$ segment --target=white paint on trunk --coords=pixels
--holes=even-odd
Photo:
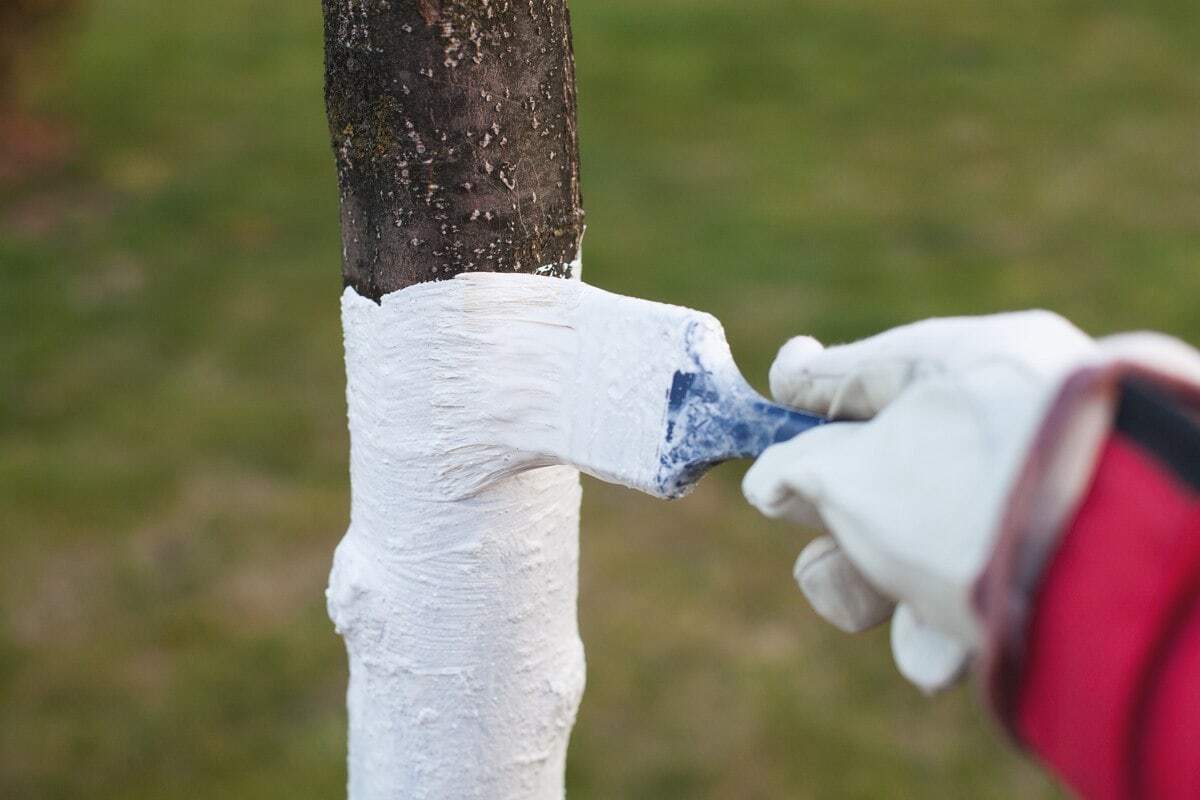
[[[386,296],[378,305],[347,288],[342,301],[348,385],[352,496],[351,524],[336,553],[327,596],[329,613],[346,642],[349,658],[349,793],[352,800],[486,798],[490,800],[554,800],[563,796],[565,752],[584,684],[584,658],[576,621],[579,487],[578,472],[567,465],[517,473],[516,468],[485,469],[490,480],[475,482],[470,497],[446,483],[466,463],[478,469],[481,459],[512,463],[502,446],[520,444],[519,432],[481,453],[469,432],[492,428],[527,400],[502,388],[508,362],[541,343],[499,323],[526,303],[519,297],[463,290],[467,280],[418,285]],[[552,393],[559,376],[545,375],[542,391]],[[540,278],[547,284],[568,284],[560,279]]]
[[[430,478],[430,490],[445,498],[467,497],[501,477],[540,466],[568,463],[602,479],[661,496],[662,455],[668,424],[668,397],[676,371],[695,369],[695,360],[721,379],[730,397],[752,392],[734,366],[720,323],[710,315],[682,307],[613,294],[582,283],[521,274],[469,273],[444,282],[421,284],[384,296],[378,305],[347,289],[342,301],[347,330],[371,329],[371,367],[387,369],[391,381],[403,371],[406,410],[413,414],[411,395],[420,383],[425,412],[420,427],[404,431],[395,446],[413,455],[392,467],[403,471],[405,483]]]
[[[662,497],[681,494],[711,461],[760,451],[789,412],[770,408],[738,374],[717,320],[690,309],[616,295],[573,281],[530,275],[475,273],[390,293],[377,304],[347,288],[342,299],[347,369],[352,491],[351,525],[337,552],[328,592],[329,611],[350,652],[350,786],[353,799],[561,798],[566,745],[584,683],[583,653],[576,626],[579,483],[576,469]]]

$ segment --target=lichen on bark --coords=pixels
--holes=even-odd
[[[573,53],[566,0],[325,0],[326,104],[340,190],[344,283],[371,299],[418,282],[442,279],[467,271],[534,272],[563,275],[577,255],[583,229],[578,160]]]

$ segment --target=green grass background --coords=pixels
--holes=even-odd
[[[340,796],[344,783],[344,655],[324,613],[322,591],[329,558],[347,518],[346,438],[337,297],[340,289],[336,193],[323,118],[318,2],[96,0],[54,66],[41,104],[78,125],[81,154],[64,175],[0,195],[0,796],[8,798],[310,798]],[[929,315],[1049,305],[1096,333],[1151,326],[1200,342],[1200,23],[1195,2],[927,0],[574,0],[590,282],[609,289],[702,308],[722,318],[743,368],[760,385],[777,344],[800,331],[837,342]],[[567,770],[572,798],[1056,797],[1052,783],[1005,745],[967,688],[927,700],[893,674],[884,633],[846,638],[818,621],[790,582],[790,567],[807,534],[759,519],[739,498],[740,467],[724,467],[688,499],[668,505],[589,481],[585,489],[580,614],[590,671]]]

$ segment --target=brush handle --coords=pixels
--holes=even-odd
[[[686,493],[695,482],[714,465],[731,459],[755,458],[771,445],[788,439],[826,422],[823,417],[787,408],[768,401],[760,395],[733,369],[716,372],[699,369],[695,371],[676,371],[668,396],[667,423],[656,484],[657,494],[664,497],[676,497]]]
[[[792,409],[760,399],[749,403],[745,418],[728,421],[737,429],[746,428],[745,434],[730,437],[743,445],[732,458],[756,458],[770,445],[786,441],[801,433],[828,422],[824,417]]]

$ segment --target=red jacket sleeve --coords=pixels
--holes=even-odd
[[[1010,724],[1020,739],[1082,796],[1089,798],[1200,798],[1200,428],[1182,412],[1143,407],[1143,398],[1120,412],[1116,428],[1105,446],[1089,491],[1040,582],[1025,638],[1025,656]]]

